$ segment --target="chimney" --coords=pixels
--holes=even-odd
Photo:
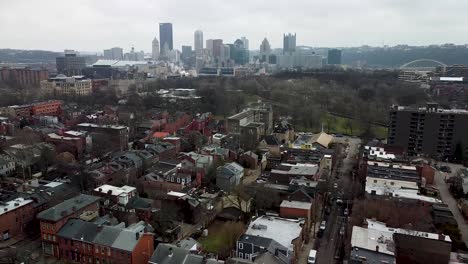
[[[376,245],[376,252],[379,252],[379,247],[380,246]]]

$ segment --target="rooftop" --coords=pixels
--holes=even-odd
[[[104,194],[108,194],[110,191],[111,193],[109,194],[117,196],[118,196],[122,194],[127,194],[137,190],[135,189],[137,188],[130,186],[126,186],[118,187],[110,185],[105,184],[93,190],[96,192],[99,192]]]
[[[76,126],[81,127],[85,127],[102,128],[107,128],[119,130],[128,128],[126,126],[112,125],[102,125],[90,123],[81,123]]]
[[[146,65],[149,63],[145,61],[134,61],[116,60],[108,60],[100,59],[91,66],[103,66],[118,67],[122,67],[138,65]]]
[[[31,203],[33,202],[33,200],[21,198],[17,198],[6,202],[1,202],[0,205],[0,215],[2,215],[15,210],[21,207]]]
[[[281,207],[293,208],[306,210],[310,210],[312,206],[312,203],[308,202],[292,201],[287,200],[283,200],[280,206]]]
[[[387,227],[385,223],[384,223],[369,219],[367,219],[368,227],[366,228],[355,226],[353,228],[351,242],[352,247],[356,247],[369,250],[371,251],[375,251],[377,247],[381,253],[390,255],[394,255],[395,246],[394,245],[393,234],[397,233],[415,236],[430,239],[438,240],[442,240],[447,242],[451,242],[450,236],[446,236],[437,234],[404,229]]]
[[[249,116],[253,114],[253,110],[249,109],[245,110],[239,113],[233,115],[227,118],[229,119],[240,120]]]
[[[170,244],[159,244],[155,250],[149,261],[150,264],[203,264],[203,257],[198,255],[192,254],[186,249],[180,248],[174,245]]]
[[[415,171],[417,170],[415,166],[412,166],[395,163],[382,162],[378,161],[368,161],[367,164],[371,166],[374,166],[387,168],[391,168],[404,170],[408,170]]]
[[[55,206],[41,212],[36,217],[41,220],[53,221],[57,221],[66,217],[81,209],[86,207],[100,200],[100,198],[95,196],[81,194],[73,198],[66,200],[59,204]]]
[[[302,231],[302,227],[303,221],[299,220],[295,220],[276,217],[265,216],[261,216],[250,223],[248,229],[245,233],[245,235],[258,236],[272,239],[279,243],[283,246],[289,249],[292,249],[292,241],[300,236]]]
[[[133,251],[140,238],[140,234],[144,232],[145,228],[140,221],[136,226],[131,226],[127,228],[116,226],[103,226],[92,222],[88,222],[78,219],[69,219],[66,224],[62,227],[58,233],[59,236],[70,239],[77,240],[104,245],[129,252]]]

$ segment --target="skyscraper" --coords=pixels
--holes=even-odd
[[[228,45],[221,45],[221,52],[219,61],[222,67],[227,67],[230,59],[230,46]]]
[[[244,45],[244,48],[247,50],[249,50],[249,40],[245,37],[241,37],[241,39]]]
[[[284,54],[288,53],[292,53],[295,52],[296,48],[296,34],[292,35],[291,33],[286,34],[288,35],[284,34],[283,39],[283,52]]]
[[[215,40],[211,39],[207,39],[206,42],[206,48],[208,51],[209,49],[212,55],[213,53],[213,41]]]
[[[249,53],[247,49],[245,49],[244,44],[241,39],[237,39],[230,47],[231,59],[234,60],[235,64],[242,65],[243,65],[249,62]]]
[[[196,30],[194,34],[194,49],[195,51],[199,51],[199,50],[203,49],[203,32],[200,30]]]
[[[172,23],[161,23],[159,24],[160,42],[160,50],[163,51],[163,48],[166,43],[167,43],[167,47],[169,50],[173,50],[173,34]]]
[[[188,63],[190,59],[192,56],[192,47],[190,46],[182,46],[182,51],[181,58],[184,63]]]
[[[271,48],[269,43],[267,39],[268,38],[264,38],[264,39],[261,44],[260,47],[260,53],[267,53],[271,52]]]
[[[331,65],[341,65],[341,56],[342,58],[341,52],[342,54],[341,50],[335,49],[331,49],[329,50],[328,51],[328,64]]]
[[[274,54],[271,54],[271,48],[269,43],[267,39],[265,37],[260,46],[260,52],[259,56],[260,62],[266,62],[271,63],[270,60],[270,56]]]
[[[155,37],[152,42],[152,59],[154,60],[158,60],[160,54],[159,43],[158,39]]]
[[[221,53],[221,47],[223,44],[223,40],[221,39],[210,39],[206,40],[206,48],[211,51],[212,54],[214,58],[219,58]]]

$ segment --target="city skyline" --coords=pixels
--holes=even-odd
[[[449,0],[443,3],[435,0],[395,1],[387,0],[377,1],[365,0],[341,1],[335,0],[316,3],[309,1],[295,1],[291,3],[276,3],[268,6],[262,1],[255,1],[236,2],[236,5],[225,3],[220,4],[212,1],[195,2],[189,1],[178,1],[176,6],[173,2],[140,0],[135,2],[123,1],[99,1],[83,1],[78,5],[73,5],[74,12],[70,12],[63,3],[55,0],[48,0],[39,2],[21,0],[0,2],[0,29],[3,34],[0,48],[35,49],[62,51],[67,48],[83,51],[98,52],[108,48],[117,46],[129,51],[132,46],[137,50],[151,51],[151,43],[155,35],[159,36],[159,23],[173,23],[174,48],[180,50],[182,45],[194,46],[194,33],[198,28],[204,32],[204,39],[223,39],[225,43],[232,43],[243,36],[250,40],[250,50],[257,50],[266,36],[272,48],[282,48],[282,35],[289,32],[297,34],[297,45],[320,47],[346,47],[366,45],[375,46],[404,44],[415,45],[424,45],[450,43],[465,44],[468,30],[463,24],[463,15],[468,9],[468,1]],[[60,37],[51,42],[47,35]]]

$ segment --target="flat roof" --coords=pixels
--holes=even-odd
[[[63,133],[74,136],[80,136],[84,135],[84,133],[77,131],[70,130]]]
[[[178,197],[183,197],[187,195],[186,193],[177,192],[173,191],[171,191],[166,194],[168,195]]]
[[[116,125],[101,125],[90,123],[81,123],[76,126],[82,127],[86,127],[103,128],[120,129],[124,129],[128,127],[124,126]]]
[[[136,188],[131,186],[126,186],[118,187],[111,185],[109,185],[105,184],[94,189],[94,191],[99,192],[104,194],[108,194],[110,190],[112,195],[118,196],[122,194],[127,194],[131,192],[136,190]]]
[[[7,201],[9,202],[0,203],[0,215],[2,215],[15,210],[21,207],[31,203],[33,202],[33,200],[21,198],[22,197]]]
[[[306,210],[310,210],[312,206],[312,203],[308,202],[292,201],[287,200],[283,200],[280,206],[281,207],[293,208]]]
[[[392,163],[377,161],[367,161],[367,164],[371,166],[375,166],[382,167],[399,169],[406,170],[410,170],[415,171],[417,170],[415,166],[404,165],[402,164],[396,163]]]
[[[301,225],[305,221],[268,216],[261,216],[250,223],[248,229],[245,233],[245,235],[259,236],[272,239],[279,243],[283,246],[289,249],[293,249],[292,241],[300,236],[302,229]]]

